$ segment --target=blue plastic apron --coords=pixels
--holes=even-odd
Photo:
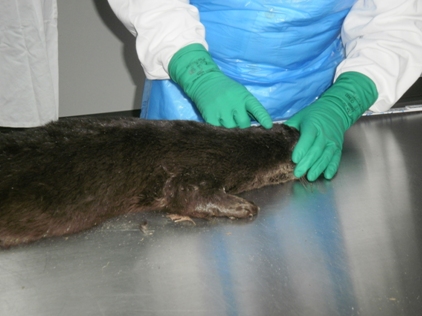
[[[198,8],[200,13],[200,21],[204,24],[206,31],[206,40],[209,45],[209,52],[224,73],[245,86],[263,105],[274,120],[285,120],[317,99],[332,83],[336,67],[345,58],[340,38],[340,32],[343,21],[356,0],[257,0],[253,1],[227,0],[193,0],[189,2]],[[202,121],[201,116],[191,101],[172,80],[147,80],[145,84],[141,113],[141,117],[148,119],[181,119]]]

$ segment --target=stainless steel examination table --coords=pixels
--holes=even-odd
[[[332,181],[320,180],[305,186],[298,181],[241,194],[261,206],[260,214],[253,220],[230,220],[226,219],[196,220],[196,226],[189,222],[174,223],[160,213],[138,214],[114,219],[92,230],[64,238],[54,238],[0,252],[0,315],[50,316],[73,315],[199,315],[240,315],[422,315],[422,113],[362,117],[346,134],[342,161],[337,175]],[[147,225],[141,231],[138,226],[145,221]]]

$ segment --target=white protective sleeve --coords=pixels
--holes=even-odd
[[[136,47],[138,56],[147,78],[150,79],[169,79],[167,68],[170,61],[174,54],[180,49],[190,44],[196,43],[203,44],[207,49],[208,46],[205,40],[205,32],[204,27],[199,21],[199,13],[196,7],[190,5],[188,0],[108,0],[111,7],[117,16],[134,36],[136,36]]]
[[[337,68],[336,77],[345,72],[352,71],[363,73],[373,80],[377,87],[379,98],[370,110],[378,112],[388,110],[418,78],[422,72],[422,0],[358,0],[349,13],[344,23],[342,31],[342,37],[347,57]],[[137,53],[148,79],[169,79],[167,68],[171,58],[180,48],[193,43],[201,43],[207,48],[204,26],[199,22],[199,14],[197,9],[184,0],[109,0],[110,5],[116,14],[133,35],[137,37],[136,44]]]
[[[347,58],[338,66],[336,76],[349,71],[356,71],[366,75],[373,80],[377,87],[379,95],[378,99],[370,109],[375,112],[385,111],[392,107],[396,102],[418,78],[422,72],[422,0],[358,0],[346,18],[342,31],[342,38]]]

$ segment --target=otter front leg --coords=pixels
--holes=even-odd
[[[247,218],[251,217],[257,214],[259,209],[255,204],[232,194],[227,194],[214,178],[198,181],[192,181],[192,179],[179,179],[183,181],[180,181],[174,178],[171,185],[173,190],[167,190],[167,202],[164,210],[170,213],[176,213],[181,215],[199,218],[214,217]],[[186,182],[192,182],[197,184],[187,184]]]

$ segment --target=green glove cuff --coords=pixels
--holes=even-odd
[[[321,96],[317,102],[324,101],[333,104],[338,111],[335,112],[342,115],[345,130],[347,129],[358,120],[365,111],[369,109],[378,98],[378,93],[374,82],[366,76],[357,72],[347,72],[340,75],[332,86]]]
[[[195,81],[205,74],[213,72],[221,72],[219,68],[203,45],[199,44],[191,44],[179,50],[172,58],[168,67],[169,74],[171,79],[181,86],[188,95],[192,95],[194,93]]]

